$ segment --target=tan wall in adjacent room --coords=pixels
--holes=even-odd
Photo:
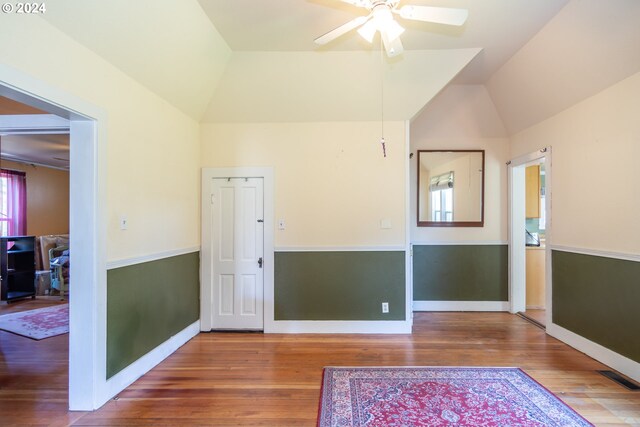
[[[69,172],[51,168],[2,160],[2,168],[26,172],[27,192],[27,234],[36,236],[54,234],[69,234]]]

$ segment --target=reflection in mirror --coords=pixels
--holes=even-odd
[[[484,150],[418,150],[418,222],[417,226],[446,226],[450,227],[463,226],[483,226],[484,218],[483,204],[484,200]]]

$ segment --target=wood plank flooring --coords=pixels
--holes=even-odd
[[[544,326],[546,323],[546,310],[542,309],[527,309],[526,311],[522,312],[522,315],[535,321]]]
[[[199,335],[99,410],[91,413],[66,412],[66,338],[57,337],[37,342],[0,331],[0,425],[151,426],[314,426],[317,414],[322,368],[328,366],[513,366],[520,367],[597,426],[640,425],[640,392],[631,392],[594,371],[606,368],[587,356],[546,335],[543,331],[521,318],[505,313],[416,313],[413,335],[272,335],[236,333],[211,333]]]

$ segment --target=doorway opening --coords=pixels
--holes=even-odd
[[[104,250],[105,234],[101,232],[99,207],[101,182],[98,173],[99,169],[97,120],[92,117],[103,117],[103,112],[76,98],[18,72],[0,67],[2,78],[0,82],[0,96],[27,108],[41,111],[51,121],[50,126],[53,130],[63,122],[69,137],[69,198],[68,202],[69,218],[69,237],[68,245],[71,254],[68,273],[70,282],[69,307],[69,335],[64,347],[54,346],[59,350],[68,348],[68,377],[64,382],[68,387],[68,410],[94,410],[106,400],[101,386],[105,381],[100,355],[105,355],[104,342],[106,334],[106,307],[99,302],[106,299],[99,295],[106,291],[106,271],[104,267]],[[89,116],[78,111],[91,112]],[[41,386],[46,387],[47,382],[43,381]]]
[[[510,311],[521,316],[542,328],[551,323],[551,260],[549,247],[551,235],[551,148],[549,147],[514,159],[508,164],[509,172],[509,271]]]

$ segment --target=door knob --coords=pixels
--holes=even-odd
[[[259,269],[260,268],[262,268],[263,264],[263,259],[261,256],[258,260]]]

